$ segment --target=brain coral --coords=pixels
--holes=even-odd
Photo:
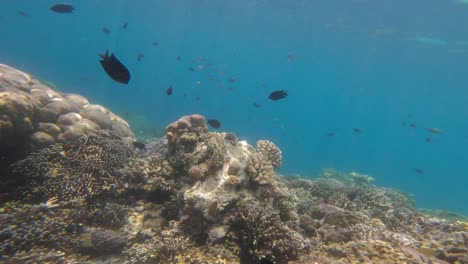
[[[282,153],[280,149],[272,142],[267,140],[260,140],[258,141],[257,142],[257,151],[266,157],[270,162],[274,168],[275,169],[279,169],[282,165]]]

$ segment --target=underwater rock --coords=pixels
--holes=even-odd
[[[114,131],[123,137],[135,138],[127,123],[122,119],[105,108],[101,107],[102,112],[98,113],[89,110],[100,106],[90,105],[87,99],[79,95],[62,93],[54,90],[27,74],[4,64],[0,64],[0,151],[5,152],[12,146],[18,149],[23,149],[27,152],[53,144],[58,139],[64,141],[75,138],[77,134],[92,130],[106,129]],[[82,120],[76,120],[77,116],[81,116]],[[44,135],[43,133],[49,134],[49,136]],[[76,126],[78,128],[70,128]]]

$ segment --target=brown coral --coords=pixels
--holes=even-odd
[[[259,140],[257,143],[257,151],[263,155],[269,160],[275,170],[281,167],[282,165],[282,153],[280,149],[272,142],[267,140]]]
[[[203,179],[206,175],[208,171],[208,167],[206,163],[200,163],[202,164],[197,164],[190,167],[188,171],[188,175],[198,180]]]
[[[249,158],[247,162],[246,171],[249,176],[250,176],[251,180],[261,185],[269,184],[276,180],[277,178],[276,174],[273,167],[269,161],[265,159],[263,155],[258,153],[253,153]]]
[[[208,128],[205,122],[205,118],[201,115],[197,114],[190,115],[184,116],[166,127],[166,135],[168,142],[170,151],[173,151],[177,139],[183,134],[187,132],[204,133],[208,132]]]

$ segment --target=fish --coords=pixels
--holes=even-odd
[[[167,96],[171,96],[173,92],[173,87],[171,86],[167,88],[166,93]]]
[[[146,144],[143,143],[139,141],[135,141],[131,143],[133,144],[132,145],[136,148],[142,150],[146,150]]]
[[[327,137],[333,137],[335,134],[333,132],[329,132],[328,134],[327,132]]]
[[[437,128],[425,128],[426,131],[436,134],[441,134],[443,133],[441,129]]]
[[[295,56],[291,54],[288,54],[288,60],[289,62],[293,62],[295,60]]]
[[[181,61],[181,56],[177,56],[176,59],[177,61]]]
[[[221,126],[221,124],[219,120],[215,119],[207,119],[207,123],[212,127],[216,129],[219,129]]]
[[[19,11],[17,12],[19,16],[28,17],[30,16],[29,13],[28,13],[24,11]]]
[[[192,72],[196,71],[195,70],[195,68],[191,67],[189,67],[188,70]]]
[[[270,99],[274,101],[276,101],[287,97],[288,95],[287,91],[285,90],[277,90],[279,91],[274,91],[270,93],[269,98]]]
[[[402,127],[403,126],[407,126],[407,124],[404,120],[403,122],[401,122]]]
[[[121,27],[124,29],[126,29],[128,25],[128,22],[124,22],[123,26]]]
[[[144,58],[144,54],[142,53],[138,53],[137,55],[137,59],[139,62]]]
[[[422,169],[418,168],[414,168],[412,169],[415,173],[422,174],[424,171]]]
[[[232,77],[234,78],[231,78],[227,81],[230,83],[235,83],[236,82],[236,78]]]
[[[99,55],[102,59],[101,58],[100,63],[103,68],[110,78],[117,82],[124,84],[128,84],[131,76],[129,70],[117,59],[113,53],[112,52],[110,56],[109,57],[108,50],[106,50],[105,54]]]
[[[427,143],[431,142],[431,137],[426,137],[425,140]]]
[[[108,35],[110,35],[111,32],[110,31],[107,27],[103,27],[102,30],[102,32]]]
[[[155,41],[153,43],[152,41],[152,46],[158,46],[159,44],[159,42]]]
[[[356,133],[362,133],[362,130],[358,128],[353,128],[353,131]]]
[[[414,123],[410,123],[409,126],[413,128],[416,128],[416,125]]]
[[[52,6],[49,9],[54,12],[59,13],[73,13],[74,10],[76,10],[72,5],[66,4],[56,4]]]
[[[261,106],[262,105],[256,102],[254,102],[253,105],[255,108],[260,108]]]

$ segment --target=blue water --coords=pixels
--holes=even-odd
[[[55,1],[16,1],[0,0],[0,61],[54,83],[60,91],[79,93],[123,116],[144,115],[154,126],[163,126],[186,114],[197,113],[222,121],[222,131],[232,131],[252,144],[259,139],[271,139],[284,151],[283,173],[299,173],[307,177],[316,177],[323,168],[332,167],[345,171],[355,171],[372,175],[378,185],[394,187],[414,194],[419,207],[446,209],[468,215],[468,122],[468,4],[449,0],[377,1],[373,0],[223,1],[207,0],[125,1],[121,0],[69,1],[77,9],[75,14],[57,14],[47,10]],[[128,86],[119,84],[107,77],[98,62],[98,55],[107,49],[111,50],[130,70],[133,76]],[[267,99],[269,92],[282,89],[287,89],[290,95],[286,99],[274,102]],[[208,72],[198,70],[196,66],[210,63],[209,72],[221,81],[210,81]],[[425,127],[436,127],[444,130],[442,135],[429,135]],[[175,93],[169,98],[164,92],[171,84]],[[416,123],[416,128],[402,126],[401,122]],[[112,32],[108,36],[100,30],[105,26]],[[145,56],[140,63],[136,58],[141,51]],[[29,17],[18,16],[18,11],[28,12]],[[422,174],[414,173],[413,168],[424,169]],[[353,133],[353,128],[362,129],[362,134]],[[253,108],[253,101],[261,104],[261,108]],[[335,132],[335,137],[326,137],[327,132]],[[425,142],[426,136],[433,136],[430,143]],[[236,78],[235,84],[227,82],[229,78]],[[128,29],[122,29],[123,22],[128,22]],[[187,71],[188,67],[196,67],[196,72]],[[206,61],[191,61],[202,56]],[[156,41],[160,44],[156,47],[151,44]]]

